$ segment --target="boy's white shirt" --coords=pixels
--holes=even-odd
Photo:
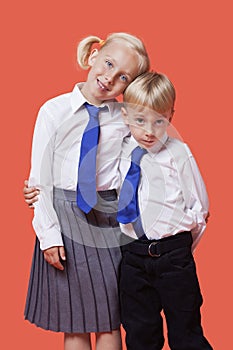
[[[39,239],[41,249],[44,250],[53,246],[62,246],[63,242],[58,218],[53,206],[53,187],[76,191],[77,183],[80,148],[83,132],[88,122],[89,118],[88,112],[83,105],[86,101],[80,90],[82,82],[74,86],[73,91],[53,98],[45,103],[40,109],[35,126],[32,145],[31,163],[31,167],[29,179],[29,186],[35,186],[40,189],[39,201],[35,203],[33,223],[33,227]],[[106,108],[100,112],[100,120],[101,130],[98,150],[97,153],[97,190],[101,190],[118,189],[120,185],[120,179],[118,170],[123,138],[129,134],[129,129],[124,123],[121,117],[120,107],[116,101],[112,100],[105,103]]]
[[[149,239],[160,239],[164,237],[176,234],[183,231],[191,231],[193,238],[192,250],[194,250],[200,239],[206,227],[206,223],[205,219],[209,208],[209,203],[206,188],[196,162],[188,146],[184,143],[177,139],[169,137],[166,133],[161,140],[143,156],[140,164],[141,170],[141,179],[138,190],[138,198],[142,224],[144,231]],[[132,150],[139,145],[132,136],[124,141],[120,165],[121,181],[123,181],[130,166]],[[127,224],[120,224],[122,232],[133,238],[137,238],[136,234],[131,223]]]

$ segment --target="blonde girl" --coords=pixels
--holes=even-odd
[[[36,122],[33,138],[29,185],[40,191],[40,198],[34,205],[33,227],[37,235],[25,310],[25,319],[44,329],[64,333],[64,350],[91,350],[90,334],[95,333],[97,350],[120,350],[121,346],[118,289],[118,271],[121,255],[118,240],[120,233],[115,214],[117,210],[117,190],[119,186],[118,161],[123,140],[129,131],[121,119],[119,107],[115,100],[136,77],[149,69],[149,59],[144,46],[140,39],[128,33],[112,33],[104,41],[96,36],[90,36],[82,40],[78,47],[78,63],[84,69],[89,69],[86,82],[75,84],[73,91],[56,97],[48,101],[40,108]],[[86,103],[100,107],[99,115],[100,133],[96,159],[96,188],[98,200],[97,205],[86,214],[76,205],[76,191],[78,180],[78,168],[82,137],[89,118]]]

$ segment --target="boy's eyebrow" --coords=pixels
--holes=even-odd
[[[139,115],[144,114],[145,114],[143,110],[135,109],[134,110],[134,114],[141,114]]]
[[[143,106],[141,106],[136,103],[132,103],[128,106],[131,108],[135,111],[135,113],[141,114],[145,114],[145,113],[148,109]]]
[[[134,117],[144,117],[144,113],[136,112],[134,113]]]
[[[139,117],[137,116],[144,117],[145,115],[145,113],[139,111],[134,109],[135,108],[131,108],[130,111],[132,117]]]
[[[134,118],[138,117],[142,117],[144,118],[146,114],[146,111],[142,110],[143,111],[135,111],[133,116]],[[169,118],[164,115],[154,111],[154,117],[156,120],[163,119],[167,119]]]

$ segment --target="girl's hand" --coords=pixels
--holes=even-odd
[[[40,192],[37,188],[33,187],[28,187],[28,180],[25,180],[24,183],[25,187],[24,185],[23,191],[25,202],[28,204],[29,208],[34,208],[33,203],[39,200],[38,199],[37,195],[38,196]]]
[[[47,249],[43,251],[45,260],[51,265],[58,269],[62,271],[64,270],[64,266],[62,264],[60,260],[66,261],[65,251],[63,246],[56,246]]]

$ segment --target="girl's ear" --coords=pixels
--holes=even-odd
[[[93,49],[91,52],[91,53],[88,59],[88,65],[92,67],[97,56],[99,52],[97,49]]]
[[[121,107],[121,111],[122,117],[126,125],[129,125],[128,116],[128,115],[127,111],[125,107]]]

